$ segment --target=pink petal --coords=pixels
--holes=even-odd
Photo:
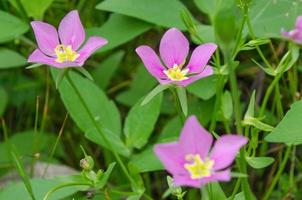
[[[31,23],[39,49],[44,53],[49,56],[55,56],[55,52],[54,50],[59,43],[58,36],[56,29],[51,25],[43,22],[37,21],[36,21],[31,22]]]
[[[295,25],[296,29],[302,29],[302,16],[298,16],[296,20],[296,21]]]
[[[199,154],[201,158],[205,158],[208,154],[213,141],[212,135],[206,130],[202,127],[195,116],[190,116],[185,123],[180,136],[179,143],[180,146],[185,155],[192,154]]]
[[[48,56],[44,54],[38,49],[37,49],[29,56],[28,61],[28,62],[37,63],[39,63],[51,66],[58,68],[75,67],[79,66],[79,64],[78,63],[70,62],[59,63],[55,61],[55,58],[51,57]]]
[[[103,46],[108,43],[108,41],[101,37],[93,36],[89,38],[85,44],[78,52],[80,56],[79,57],[76,61],[82,65],[84,65],[83,64],[89,56],[99,48]]]
[[[173,176],[173,185],[177,187],[178,186],[185,186],[197,188],[201,188],[199,187],[202,185],[201,181],[202,183],[201,179],[196,179],[194,180],[192,179],[188,176],[183,176],[185,175],[180,176],[176,175],[177,176]]]
[[[136,49],[137,54],[139,55],[149,73],[153,76],[158,79],[162,78],[166,78],[166,76],[163,72],[165,69],[166,68],[162,65],[160,60],[156,54],[153,49],[148,46],[147,46],[144,45],[137,48]]]
[[[182,174],[186,173],[185,170],[185,168],[183,166],[184,162],[184,158],[185,158],[177,142],[172,142],[170,143],[158,144],[154,146],[154,151],[157,156],[163,164],[166,170],[170,172],[172,174]]]
[[[189,50],[189,43],[185,36],[182,33],[182,32],[175,28],[171,28],[164,34],[161,40],[160,45],[160,54],[162,59],[168,68],[173,67],[174,64],[181,65],[183,65],[188,54]]]
[[[212,43],[206,43],[195,48],[195,49],[192,54],[191,58],[187,66],[190,70],[189,72],[192,73],[200,73],[204,68],[208,62],[215,51],[217,47],[217,45]]]
[[[213,169],[216,170],[220,170],[225,168],[229,166],[234,160],[237,153],[241,147],[245,145],[248,141],[246,137],[241,136],[237,135],[222,135],[216,142],[211,153],[210,159],[211,158],[215,163]]]
[[[61,43],[65,45],[71,45],[73,50],[77,50],[85,40],[85,31],[80,20],[79,16],[78,11],[74,10],[70,12],[60,21],[59,28],[58,30]]]
[[[226,169],[226,170],[216,172],[210,177],[211,181],[230,181],[231,179],[231,174],[230,169]]]
[[[206,68],[200,73],[196,75],[193,75],[186,80],[181,81],[177,82],[174,83],[180,86],[184,86],[184,87],[202,78],[204,78],[213,74],[213,70],[211,66],[206,66]],[[205,87],[207,87],[206,85]]]

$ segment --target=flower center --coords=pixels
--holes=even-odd
[[[61,44],[56,46],[55,51],[57,58],[55,61],[59,63],[64,63],[62,62],[70,61],[72,62],[76,60],[79,56],[79,54],[75,51],[73,51],[71,45],[67,45],[67,46]]]
[[[170,80],[175,81],[180,81],[188,79],[188,77],[186,77],[187,73],[188,73],[189,69],[183,69],[182,71],[181,67],[176,64],[175,64],[172,66],[174,67],[167,70],[162,71],[167,75]]]
[[[191,179],[198,179],[211,176],[212,170],[213,164],[214,166],[214,161],[207,158],[204,160],[201,159],[199,154],[194,154],[196,155],[190,154],[188,155],[186,155],[185,159],[191,163],[188,163],[184,164],[184,167],[190,174]]]

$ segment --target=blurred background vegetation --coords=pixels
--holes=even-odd
[[[105,169],[113,160],[109,151],[88,140],[83,132],[69,116],[51,77],[50,68],[46,66],[26,70],[28,55],[37,47],[29,21],[40,20],[52,24],[56,27],[69,10],[78,10],[87,35],[99,35],[110,41],[106,46],[100,49],[86,62],[85,67],[93,76],[96,85],[104,91],[108,97],[116,103],[123,122],[129,110],[133,106],[157,84],[156,80],[148,74],[134,50],[138,45],[147,44],[157,50],[161,36],[167,28],[176,27],[186,32],[187,37],[191,37],[191,47],[195,47],[199,42],[197,35],[205,42],[216,42],[223,48],[237,31],[242,15],[237,1],[229,0],[218,1],[192,0],[29,0],[0,0],[0,102],[1,132],[7,132],[10,142],[15,144],[24,164],[32,169],[33,163],[46,162],[58,164],[79,170],[79,161],[83,156],[80,145],[84,147],[88,153],[94,157],[97,167]],[[250,7],[250,16],[256,38],[272,39],[261,48],[274,66],[286,50],[286,42],[281,40],[280,29],[284,28],[288,30],[292,28],[296,17],[302,10],[302,2],[297,0],[252,0]],[[140,148],[134,148],[130,161],[143,171],[152,171],[154,158],[145,163],[141,159],[149,156],[154,141],[165,141],[178,138],[180,126],[171,94],[165,93],[161,108],[161,113],[148,144]],[[262,62],[254,48],[238,53],[237,60],[241,62],[236,73],[242,93],[242,106],[246,107],[253,89],[257,89],[257,100],[262,98],[262,94],[271,78],[264,73],[251,59]],[[189,112],[196,115],[204,126],[208,126],[211,119],[215,100],[217,77],[212,76],[188,86]],[[4,134],[1,134],[0,153],[0,199],[21,199],[16,196],[24,195],[21,200],[30,199],[20,183],[3,187],[16,176],[6,176],[14,170],[10,154],[4,142]],[[167,188],[164,172],[158,173],[143,173],[147,193],[159,198]],[[251,185],[255,194],[260,196],[265,193],[266,185],[278,166],[278,161],[270,169],[250,172]],[[300,82],[297,86],[288,85],[287,81],[288,77],[283,77],[281,89],[284,110],[288,109],[294,95],[299,95]],[[287,186],[289,181],[288,173],[284,173],[277,188],[273,193],[274,199],[280,199],[298,190],[289,191]],[[226,85],[221,112],[226,119],[226,123],[231,123],[233,118],[231,98]],[[181,16],[186,10],[193,16],[197,32],[193,34],[184,23]],[[122,186],[127,180],[116,169],[109,184]],[[37,179],[33,184],[46,187],[35,192],[44,194],[54,182]],[[268,109],[266,122],[275,125],[281,118]],[[187,199],[197,199],[196,191],[189,191]],[[223,184],[225,191],[229,194],[233,187]],[[224,131],[223,123],[219,123],[218,130]],[[301,173],[296,177],[301,187]],[[60,132],[59,146],[54,147]],[[244,33],[250,40],[247,29],[245,26]],[[79,193],[79,200],[87,195]],[[302,198],[301,194],[296,193],[297,199]],[[297,65],[297,69],[301,73],[301,65]],[[224,122],[223,118],[217,121]],[[53,149],[54,155],[50,156]]]

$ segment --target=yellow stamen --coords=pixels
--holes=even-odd
[[[191,154],[187,155],[185,159],[191,163],[188,163],[184,164],[184,168],[190,173],[191,179],[198,179],[211,176],[212,172],[212,168],[214,164],[214,161],[207,158],[204,160],[201,159],[199,154],[194,155]]]
[[[170,80],[175,81],[180,81],[188,79],[188,77],[186,77],[187,73],[188,73],[189,69],[185,69],[183,70],[182,71],[181,66],[179,66],[175,64],[174,64],[173,68],[167,69],[169,70],[164,70],[163,72],[167,75]]]
[[[73,51],[71,45],[67,45],[67,46],[61,44],[56,46],[55,51],[57,58],[55,61],[59,63],[62,63],[68,61],[72,62],[76,60],[79,56],[79,54],[75,51]]]

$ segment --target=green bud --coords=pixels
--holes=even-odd
[[[90,171],[92,170],[94,166],[94,162],[92,157],[90,156],[84,156],[86,157],[80,160],[80,165],[83,170]]]

